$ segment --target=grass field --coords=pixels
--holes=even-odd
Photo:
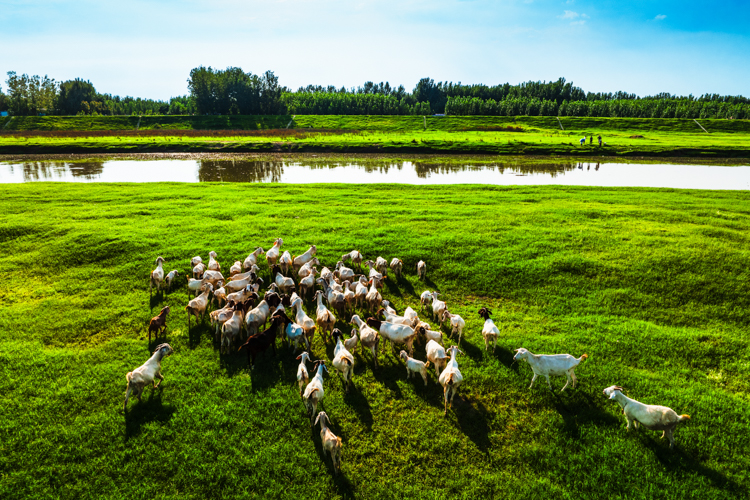
[[[235,152],[420,153],[456,154],[510,154],[599,156],[750,157],[750,122],[738,120],[702,120],[701,125],[711,133],[704,132],[693,120],[675,119],[574,118],[532,117],[451,117],[381,116],[307,116],[280,116],[128,117],[16,117],[6,124],[0,139],[0,153],[80,153],[193,152],[212,151]],[[578,144],[581,136],[603,135],[604,146]]]
[[[0,322],[0,498],[224,498],[243,497],[332,498],[747,498],[750,485],[750,352],[748,343],[750,194],[744,192],[538,187],[295,186],[192,184],[57,185],[43,183],[2,186],[0,237],[3,247]],[[331,266],[342,253],[357,247],[367,257],[403,258],[408,274],[398,282],[390,278],[382,292],[401,312],[406,305],[417,308],[423,289],[439,289],[452,310],[468,320],[459,363],[465,379],[453,410],[443,417],[442,391],[432,371],[429,386],[406,380],[403,365],[389,350],[380,354],[381,368],[373,371],[371,356],[357,350],[353,392],[346,396],[335,373],[325,379],[326,394],[322,404],[343,444],[343,475],[335,477],[321,449],[318,428],[311,431],[295,383],[296,364],[289,347],[278,345],[278,356],[266,352],[251,375],[242,355],[221,356],[206,324],[186,330],[184,279],[173,292],[149,298],[147,277],[157,255],[166,257],[165,270],[186,270],[191,256],[215,250],[225,268],[259,244],[265,248],[279,235],[293,254],[316,243],[322,263]],[[147,322],[165,303],[172,307],[166,338],[177,351],[163,362],[164,383],[122,411],[126,372],[144,363],[156,341],[147,346]],[[619,383],[630,397],[692,415],[692,420],[677,429],[675,451],[653,431],[627,432],[620,408],[602,395],[603,387]],[[511,362],[513,350],[522,346],[539,353],[590,354],[577,371],[579,387],[560,395],[563,379],[553,379],[554,393],[541,382],[529,391],[530,366]],[[496,351],[485,353],[478,308],[489,306],[502,333]],[[333,347],[316,335],[312,357],[331,360]],[[417,282],[412,269],[419,258],[428,262],[428,282]],[[415,357],[425,359],[421,344]]]

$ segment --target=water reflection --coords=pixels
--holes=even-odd
[[[562,159],[544,160],[515,157],[496,159],[483,163],[439,160],[435,158],[415,158],[407,160],[354,158],[341,160],[311,157],[296,161],[235,159],[220,160],[199,158],[197,159],[175,159],[0,162],[0,183],[47,181],[90,182],[229,182],[268,183],[375,183],[532,185],[555,184],[567,185],[665,187],[699,189],[750,189],[750,166],[727,167],[723,166],[584,162]]]

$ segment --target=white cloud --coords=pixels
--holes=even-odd
[[[660,21],[666,19],[667,17],[666,15],[660,14],[656,16],[655,16],[654,20]]]
[[[580,15],[579,13],[573,11],[565,10],[563,15],[559,17],[562,19],[575,19],[581,16]]]
[[[570,23],[571,26],[582,25],[583,25],[587,22],[584,20],[580,20],[578,21],[574,21]]]

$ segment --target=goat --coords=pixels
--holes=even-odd
[[[343,292],[338,290],[341,287],[335,284],[329,285],[324,282],[322,283],[328,304],[333,308],[340,317],[345,316],[346,308],[345,298]]]
[[[131,393],[141,401],[141,397],[143,390],[148,383],[154,383],[153,388],[158,388],[161,382],[165,379],[161,373],[161,362],[163,358],[173,353],[173,350],[170,345],[165,343],[157,346],[152,356],[142,365],[136,369],[126,374],[127,386],[124,405],[124,410],[127,410],[127,404]],[[156,384],[156,378],[160,380]]]
[[[350,321],[351,325],[356,325],[359,329],[359,339],[363,347],[370,349],[373,357],[375,369],[378,367],[378,363],[377,350],[379,342],[379,332],[368,325],[357,315],[353,315]]]
[[[323,292],[319,290],[314,294],[317,301],[316,316],[316,323],[324,338],[325,339],[326,332],[332,332],[336,321],[336,318],[322,302],[323,296]]]
[[[291,306],[296,309],[295,321],[303,330],[309,346],[311,344],[314,336],[316,326],[314,321],[306,314],[302,307],[303,303],[301,298],[298,297],[296,300],[292,301]]]
[[[341,456],[342,442],[341,438],[334,435],[327,426],[327,422],[330,422],[326,413],[321,411],[317,416],[314,426],[320,421],[321,431],[320,435],[324,453],[328,452],[330,454],[335,475],[339,473],[341,469]]]
[[[241,331],[243,323],[243,310],[241,304],[236,304],[232,315],[221,327],[221,353],[228,355],[235,340],[239,335]]]
[[[365,299],[368,304],[368,308],[370,312],[376,311],[382,301],[382,296],[377,290],[379,283],[379,279],[373,278],[370,282],[371,285],[365,297]]]
[[[293,279],[288,277],[284,277],[281,271],[280,266],[273,266],[271,273],[275,276],[274,280],[279,289],[283,293],[288,293],[295,290],[295,284]]]
[[[323,267],[320,272],[320,279],[321,279],[328,283],[329,282],[334,279],[333,278],[333,273],[327,267]]]
[[[216,259],[217,255],[216,252],[212,251],[210,252],[209,253],[209,259],[208,270],[215,271],[221,271],[221,268],[219,263]]]
[[[233,293],[241,290],[245,288],[249,285],[252,285],[255,281],[256,277],[253,272],[251,275],[241,280],[231,280],[227,282],[225,288],[229,293]]]
[[[297,274],[299,279],[306,278],[314,268],[316,273],[317,271],[314,266],[320,265],[320,261],[316,258],[314,258],[309,261],[300,267]]]
[[[379,255],[376,259],[375,263],[375,267],[379,273],[381,273],[384,277],[387,276],[388,267],[388,263],[385,259],[380,256]]]
[[[258,279],[257,276],[259,269],[257,265],[253,265],[248,271],[230,276],[229,282],[245,280],[249,278],[253,278],[253,282]]]
[[[403,265],[403,261],[402,260],[397,258],[393,258],[390,263],[390,267],[397,279],[401,277]]]
[[[447,319],[450,321],[451,327],[451,335],[458,335],[458,346],[460,347],[461,340],[463,331],[465,327],[465,321],[459,315],[450,313],[446,308],[443,312],[443,321]]]
[[[438,295],[439,295],[437,291],[432,292],[432,304],[433,316],[438,322],[443,315],[443,311],[446,309],[446,303],[437,299]]]
[[[354,291],[352,291],[349,285],[349,281],[344,281],[343,285],[344,289],[343,298],[344,296],[345,307],[346,311],[354,312],[356,305],[356,296]]]
[[[440,373],[444,368],[449,358],[446,354],[444,348],[440,344],[433,340],[427,341],[426,350],[427,359],[432,362],[435,367],[436,376],[440,377]]]
[[[276,356],[276,348],[275,341],[279,326],[284,320],[279,316],[274,316],[270,326],[264,331],[249,337],[246,341],[238,350],[246,348],[248,363],[252,370],[254,370],[255,359],[258,354],[267,350],[269,346],[273,348],[274,354]]]
[[[209,282],[206,280],[188,278],[188,291],[194,291],[196,297],[200,291],[201,293],[205,287]]]
[[[429,361],[425,362],[420,361],[408,356],[407,352],[401,349],[399,356],[403,359],[406,364],[407,374],[407,379],[411,378],[412,373],[418,373],[422,376],[425,386],[427,386],[427,376],[426,369],[429,365]]]
[[[688,414],[679,415],[669,407],[654,405],[647,405],[625,396],[621,391],[623,391],[622,387],[614,385],[603,390],[604,395],[616,401],[622,408],[627,421],[627,430],[629,431],[632,427],[637,429],[637,424],[640,424],[647,429],[652,430],[662,430],[662,439],[666,436],[670,442],[670,449],[674,448],[674,440],[673,433],[679,423],[689,420],[691,418]]]
[[[247,258],[243,262],[243,270],[251,269],[255,265],[257,264],[257,257],[265,252],[262,247],[257,247],[253,252],[249,254]]]
[[[158,338],[158,335],[166,330],[166,317],[170,310],[170,306],[165,306],[156,317],[153,317],[150,321],[148,330],[149,334],[149,345],[151,341],[151,335],[153,331],[156,335],[155,338]]]
[[[376,268],[376,264],[371,260],[369,260],[364,263],[369,267],[368,278],[371,279],[371,280],[375,278],[378,280],[383,280],[383,274],[379,272]]]
[[[574,389],[577,381],[574,370],[588,355],[584,353],[580,358],[576,358],[568,354],[546,355],[536,355],[524,348],[515,349],[514,361],[523,360],[527,361],[531,367],[534,374],[529,389],[533,387],[535,381],[539,375],[545,376],[549,389],[553,390],[549,379],[550,375],[567,375],[567,381],[561,392],[564,391],[572,380]]]
[[[278,264],[280,268],[282,274],[286,275],[288,272],[292,265],[292,254],[288,251],[284,251],[279,259]]]
[[[342,262],[346,262],[347,260],[351,259],[353,265],[357,266],[359,272],[361,272],[361,265],[363,260],[363,256],[360,252],[356,250],[352,250],[350,253],[342,255],[341,260]]]
[[[310,344],[306,336],[303,328],[299,325],[291,321],[291,320],[284,311],[278,311],[273,314],[276,315],[280,315],[284,321],[284,333],[290,342],[294,342],[294,352],[296,353],[299,347],[299,342],[302,340],[305,344],[308,351],[310,348]]]
[[[456,359],[456,355],[459,351],[462,355],[464,353],[459,350],[457,346],[451,346],[448,350],[451,354],[446,367],[439,376],[439,383],[443,386],[444,390],[445,405],[444,406],[444,414],[447,414],[448,402],[450,398],[450,407],[452,408],[453,399],[457,391],[463,380],[463,378],[458,366]]]
[[[362,307],[366,301],[368,290],[367,286],[367,281],[363,276],[356,284],[355,289],[354,294],[355,292],[355,302],[358,307]]]
[[[343,341],[344,346],[347,350],[353,354],[356,348],[358,342],[357,329],[353,327],[350,338]]]
[[[375,317],[379,319],[382,313],[383,320],[392,323],[397,324],[401,324],[411,326],[412,321],[402,316],[398,316],[392,308],[390,308],[388,301],[383,300],[381,304],[386,305],[387,309],[382,307],[375,312]]]
[[[196,256],[191,259],[191,265],[190,263],[191,268],[195,267],[197,264],[202,263],[202,259],[200,256]]]
[[[171,288],[172,284],[177,277],[179,277],[179,271],[177,270],[172,270],[167,274],[165,278],[167,288],[168,292]]]
[[[378,331],[382,337],[390,341],[392,350],[396,344],[404,344],[408,349],[410,356],[413,356],[413,343],[416,333],[412,328],[406,325],[399,324],[395,324],[378,320],[374,318],[367,318],[367,324]]]
[[[194,279],[201,279],[203,278],[206,267],[207,266],[203,263],[198,263],[193,267],[192,272]]]
[[[324,398],[323,377],[323,370],[328,371],[323,360],[320,360],[315,362],[313,369],[316,373],[312,380],[308,384],[305,389],[303,396],[312,427],[314,424],[314,418],[318,403]]]
[[[309,375],[306,364],[307,361],[311,361],[308,353],[309,352],[305,351],[295,358],[300,361],[297,371],[297,379],[299,390],[299,394],[301,398],[303,394],[304,388],[307,384],[309,380]]]
[[[346,392],[348,393],[352,381],[352,377],[354,369],[354,359],[351,353],[347,349],[342,341],[343,335],[341,331],[337,328],[332,331],[332,336],[336,344],[334,351],[334,358],[332,362],[334,368],[341,372],[344,377],[344,382],[346,385]]]
[[[209,316],[211,325],[214,326],[214,335],[218,340],[221,327],[226,321],[232,317],[234,310],[235,302],[230,300],[224,308],[215,310],[210,312]]]
[[[493,352],[494,352],[499,334],[499,330],[490,317],[491,312],[488,308],[484,307],[477,312],[485,320],[484,325],[482,331],[482,336],[484,337],[486,350],[488,350],[489,341],[493,341]]]
[[[223,276],[220,271],[206,270],[203,275],[203,279],[207,281],[216,287],[218,282],[220,281],[227,284],[227,280]]]
[[[267,322],[271,307],[267,300],[263,299],[256,307],[249,311],[245,316],[244,322],[246,331],[249,337],[256,334],[261,325],[265,325]]]
[[[422,335],[425,339],[425,342],[434,341],[442,344],[442,332],[438,331],[432,331],[427,323],[419,322],[415,330],[418,335]]]
[[[417,271],[418,279],[424,281],[426,277],[426,265],[424,261],[420,260],[417,264]]]
[[[156,260],[156,269],[151,272],[150,277],[150,295],[153,287],[156,286],[157,292],[160,290],[162,281],[164,277],[164,273],[162,264],[165,261],[163,257],[159,256]]]
[[[292,262],[293,268],[298,271],[302,266],[313,260],[314,256],[317,252],[317,248],[315,245],[311,245],[308,250],[304,253],[298,256],[293,257]]]
[[[334,277],[339,279],[341,281],[345,281],[353,279],[355,275],[354,270],[343,265],[343,261],[339,261],[336,265],[335,269],[333,273]]]
[[[274,242],[272,248],[266,252],[266,257],[269,267],[276,265],[278,259],[280,254],[280,247],[282,246],[283,242],[282,238],[277,238]]]
[[[421,310],[423,311],[429,306],[431,306],[433,299],[432,294],[433,293],[428,290],[427,290],[422,293],[420,297],[421,305]]]
[[[414,327],[419,321],[419,319],[418,315],[415,310],[414,310],[409,306],[408,305],[404,311],[403,316],[403,317],[408,319],[411,323],[410,322],[410,326]]]
[[[230,268],[230,273],[229,271],[230,277],[231,277],[242,272],[242,262],[236,260]]]
[[[227,297],[226,289],[224,288],[223,283],[219,282],[220,287],[214,290],[212,302],[216,302],[217,307],[222,307],[223,304],[226,303]]]
[[[213,292],[213,286],[208,282],[204,291],[197,297],[189,301],[189,302],[185,309],[188,313],[188,329],[190,326],[190,317],[194,315],[199,322],[201,317],[205,313],[208,306],[208,295]]]

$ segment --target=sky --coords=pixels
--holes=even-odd
[[[91,81],[99,92],[162,99],[186,94],[190,69],[202,65],[222,69],[232,65],[257,75],[271,69],[283,84],[293,89],[310,84],[355,87],[367,81],[386,82],[412,90],[419,79],[427,76],[437,81],[492,84],[555,80],[562,77],[589,92],[612,92],[620,90],[644,96],[664,92],[681,95],[710,93],[750,96],[750,1],[534,0],[390,0],[368,1],[346,0],[215,0],[209,1],[0,0],[0,85],[4,90],[7,71],[50,76],[60,82],[78,77]]]

